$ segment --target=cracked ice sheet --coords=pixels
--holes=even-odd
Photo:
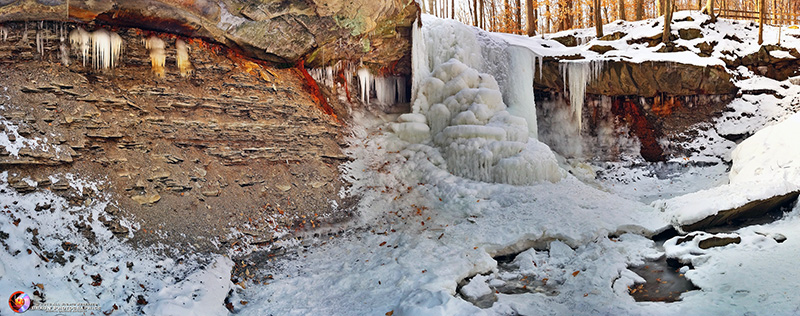
[[[395,315],[450,314],[472,314],[481,312],[476,307],[454,296],[457,282],[470,275],[492,271],[497,266],[490,254],[520,251],[557,238],[574,247],[594,247],[592,251],[608,252],[612,265],[583,262],[588,272],[580,276],[595,285],[601,299],[587,303],[585,313],[605,309],[605,299],[622,295],[612,291],[611,284],[629,262],[651,252],[653,248],[641,247],[645,237],[626,235],[631,241],[618,246],[607,239],[608,234],[627,232],[650,234],[668,225],[647,205],[627,200],[592,188],[571,177],[558,182],[526,186],[480,183],[453,176],[432,163],[441,160],[436,149],[422,145],[415,145],[396,154],[388,154],[404,146],[391,134],[374,134],[351,146],[356,161],[348,172],[357,182],[354,187],[364,188],[360,212],[370,227],[353,231],[345,237],[301,252],[294,258],[283,258],[271,272],[275,279],[268,284],[249,287],[242,295],[249,302],[242,311],[246,315],[277,314],[383,314],[395,309]],[[572,295],[558,298],[562,305],[552,307],[552,311],[562,310],[572,303]],[[552,298],[538,297],[543,305]],[[399,212],[403,219],[390,212]]]

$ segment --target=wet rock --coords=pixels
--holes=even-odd
[[[596,52],[600,54],[604,54],[609,51],[614,50],[615,50],[615,48],[611,46],[605,45],[594,45],[588,49],[595,52]]]
[[[699,38],[703,38],[703,36],[700,29],[691,28],[689,29],[682,29],[678,30],[679,34],[679,37],[684,40],[691,40]]]
[[[161,197],[158,193],[153,193],[155,194],[149,194],[137,195],[131,196],[131,199],[138,203],[142,205],[151,206],[160,201]]]
[[[680,227],[683,231],[694,231],[705,230],[718,226],[729,225],[738,221],[743,221],[752,218],[763,216],[770,212],[787,205],[798,199],[799,192],[791,192],[786,194],[765,199],[753,201],[737,208],[719,211],[716,215],[709,216],[695,223],[684,225]]]
[[[577,41],[575,37],[576,36],[569,35],[553,38],[551,39],[554,40],[560,43],[565,46],[570,47],[574,47],[578,45]]]
[[[611,41],[618,40],[626,36],[627,34],[623,32],[619,31],[609,34],[606,35],[600,38],[600,40],[607,41]]]
[[[734,237],[723,237],[713,236],[706,239],[701,240],[697,245],[702,249],[707,249],[715,247],[722,247],[731,244],[739,244],[741,241],[741,237],[738,236]]]

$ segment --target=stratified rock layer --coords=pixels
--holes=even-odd
[[[200,37],[218,42],[230,47],[238,47],[247,55],[269,61],[293,64],[303,59],[310,66],[328,65],[337,60],[362,61],[377,69],[398,73],[410,73],[410,27],[420,11],[414,1],[400,0],[375,1],[367,0],[311,0],[305,1],[283,0],[227,0],[223,1],[131,0],[94,1],[90,0],[21,0],[17,1],[0,1],[0,22],[45,20],[55,21],[95,22],[113,26],[132,27],[193,37]]]

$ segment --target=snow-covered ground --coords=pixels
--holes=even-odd
[[[290,249],[284,257],[260,264],[259,283],[231,284],[230,271],[235,262],[224,256],[186,258],[181,264],[159,254],[158,249],[135,250],[122,242],[100,223],[106,206],[96,184],[82,183],[98,197],[79,207],[47,191],[20,195],[6,185],[7,173],[0,174],[0,243],[0,288],[44,293],[51,302],[97,303],[101,311],[120,310],[116,313],[164,315],[217,315],[229,313],[223,304],[227,295],[236,313],[247,315],[791,315],[800,313],[800,292],[795,290],[800,246],[800,211],[796,207],[776,223],[745,227],[718,237],[741,237],[740,243],[705,250],[698,243],[712,236],[703,232],[682,244],[676,236],[661,247],[649,238],[674,224],[711,214],[708,210],[771,196],[783,182],[798,186],[795,138],[800,120],[794,115],[797,86],[738,71],[745,78],[736,83],[742,89],[771,89],[786,97],[748,94],[734,100],[727,111],[690,145],[715,161],[705,164],[687,164],[677,160],[660,164],[614,162],[593,165],[561,159],[536,139],[536,112],[532,94],[525,90],[536,77],[534,68],[540,57],[578,53],[590,59],[602,58],[586,48],[592,45],[591,30],[568,31],[590,44],[569,49],[552,40],[484,32],[458,23],[425,16],[415,42],[414,113],[397,116],[355,111],[348,155],[354,159],[342,167],[345,178],[353,184],[345,194],[359,195],[359,218],[340,237],[308,237],[301,243],[280,245]],[[609,43],[616,49],[606,56],[638,60],[665,60],[717,66],[725,49],[744,54],[756,51],[753,34],[746,24],[721,20],[704,38],[719,41],[719,48],[707,59],[692,53],[655,53],[655,48],[627,44],[626,39],[658,34],[656,20],[608,24],[604,32],[626,31],[626,38]],[[679,303],[635,302],[627,288],[643,279],[627,268],[665,255],[693,265],[680,271],[701,289],[684,293]],[[676,22],[673,28],[698,27],[706,19],[697,13],[679,12],[675,19],[693,17],[694,21]],[[737,147],[718,134],[754,135]],[[526,286],[515,292],[492,290],[523,282]],[[784,44],[800,44],[788,34],[796,31],[783,29]],[[723,37],[734,33],[746,43],[736,45]],[[765,38],[777,38],[777,29],[767,28]],[[63,180],[77,183],[78,175],[63,175]],[[496,257],[515,255],[501,266]],[[147,297],[148,305],[137,304],[139,294]],[[46,261],[48,254],[67,259]],[[135,219],[123,223],[135,229]],[[734,161],[730,173],[724,162]],[[469,301],[482,301],[480,308]]]

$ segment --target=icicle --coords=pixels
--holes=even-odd
[[[22,37],[20,41],[20,44],[27,44],[28,40],[28,31],[27,22],[24,22],[24,31]]]
[[[544,57],[542,56],[537,56],[538,62],[539,74],[540,80],[542,77],[543,65],[543,61]]]
[[[84,68],[89,54],[90,46],[90,37],[89,33],[82,28],[78,27],[70,33],[69,38],[73,50],[79,51],[82,58]]]
[[[184,77],[188,76],[192,70],[191,62],[189,60],[188,52],[188,48],[186,44],[183,40],[179,39],[176,42],[176,50],[177,52],[176,57],[176,61],[178,68],[179,66],[181,76]]]
[[[360,86],[361,98],[362,102],[367,103],[365,104],[370,104],[370,91],[371,93],[370,85],[372,81],[372,76],[367,68],[361,68],[357,71],[357,75],[359,79]]]
[[[570,104],[579,132],[582,126],[582,112],[585,96],[585,89],[588,82],[593,81],[601,75],[603,63],[602,61],[572,61],[561,64],[564,77],[564,84],[569,86]]]
[[[122,50],[122,38],[116,33],[106,31],[105,29],[99,29],[91,33],[91,40],[93,56],[93,67],[96,69],[106,69],[115,67]]]
[[[43,34],[44,30],[38,29],[35,36],[36,37],[36,41],[37,53],[39,53],[43,58],[44,51],[43,38]]]
[[[7,41],[8,33],[9,33],[9,29],[8,28],[4,26],[0,26],[0,36],[2,37],[2,41],[5,42]]]
[[[68,46],[67,46],[66,42],[66,38],[64,29],[63,24],[60,26],[59,33],[59,47],[60,57],[61,61],[64,66],[69,66],[70,63]]]
[[[165,48],[166,46],[164,41],[154,35],[152,35],[145,40],[145,47],[149,50],[151,62],[152,69],[155,74],[159,77],[164,77],[165,73],[165,68],[164,70],[166,54],[165,53]]]

